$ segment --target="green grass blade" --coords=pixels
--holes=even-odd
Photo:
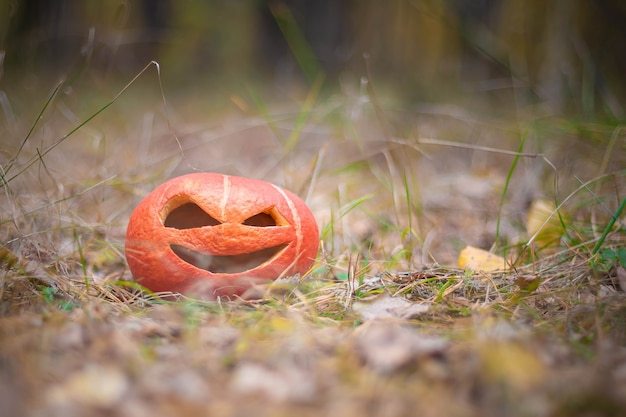
[[[617,220],[621,215],[626,205],[626,197],[621,202],[615,213],[612,216],[604,230],[601,236],[594,247],[592,251],[592,256],[597,254],[614,225]]]
[[[309,83],[314,84],[322,72],[322,69],[313,51],[301,30],[295,18],[288,7],[281,3],[272,4],[270,8],[274,18],[305,76]]]
[[[503,190],[500,199],[498,211],[496,227],[495,244],[497,246],[499,242],[500,238],[500,229],[502,217],[502,210],[505,200],[506,195],[511,182],[512,177],[514,173],[523,151],[527,137],[528,132],[526,131],[523,136],[512,163],[507,175]]]

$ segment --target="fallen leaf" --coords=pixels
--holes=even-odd
[[[307,402],[312,400],[317,393],[317,384],[311,373],[301,369],[288,367],[277,369],[273,369],[259,364],[251,363],[244,363],[236,369],[232,382],[232,386],[233,390],[242,394],[250,395],[259,394],[278,402]]]
[[[497,342],[491,341],[481,346],[480,353],[482,360],[482,366],[487,377],[498,383],[510,386],[521,392],[529,391],[545,378],[546,369],[540,360],[539,355],[532,350],[519,344],[510,342]]]
[[[564,232],[564,229],[556,209],[554,201],[543,199],[537,199],[532,202],[527,214],[526,225],[526,230],[530,239],[534,236],[534,242],[540,247],[553,247],[558,245],[561,237]]]
[[[616,269],[616,273],[618,281],[620,287],[623,292],[626,292],[626,268],[622,266],[617,266]]]
[[[399,323],[392,323],[385,321],[371,321],[358,328],[354,336],[354,342],[356,350],[368,366],[380,373],[391,373],[411,365],[421,358],[441,353],[447,348],[448,342],[443,338],[424,334],[419,332],[415,329]]]
[[[505,259],[499,256],[484,250],[471,246],[467,246],[459,253],[458,264],[459,268],[477,271],[492,272],[505,270],[507,265]]]
[[[541,282],[541,278],[538,276],[525,276],[519,275],[514,280],[515,284],[519,286],[521,290],[528,292],[532,292],[536,290],[539,286]]]
[[[90,365],[83,370],[71,375],[64,384],[51,387],[48,396],[54,403],[61,404],[75,402],[89,406],[104,407],[109,407],[114,405],[119,402],[128,391],[129,386],[129,382],[125,375],[118,369],[113,367],[96,365]]]
[[[388,294],[384,294],[379,296],[372,301],[362,302],[354,302],[353,309],[365,320],[388,318],[410,319],[424,314],[429,311],[430,304],[426,303],[419,303],[411,302],[401,297],[394,297]]]
[[[176,372],[172,372],[171,368],[165,363],[158,363],[146,369],[146,373],[142,375],[141,385],[143,393],[159,397],[164,397],[171,396],[191,402],[200,403],[207,402],[211,397],[212,393],[206,380],[202,378],[201,373],[194,369],[181,369]]]

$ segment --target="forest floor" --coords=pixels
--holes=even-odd
[[[0,195],[0,416],[347,416],[621,416],[626,414],[626,242],[624,202],[626,195],[626,132],[614,123],[558,118],[525,109],[494,115],[469,106],[395,106],[359,93],[266,106],[255,97],[234,96],[216,116],[206,117],[201,103],[154,94],[141,98],[132,88],[108,108],[104,99],[63,93],[4,126],[1,165],[3,182]],[[264,179],[288,188],[306,199],[318,222],[322,238],[317,262],[309,274],[256,289],[261,298],[209,301],[177,296],[168,298],[142,291],[133,282],[124,257],[124,234],[129,215],[138,202],[158,184],[174,176],[195,171],[213,171]],[[459,256],[467,246],[486,250],[507,260],[503,269],[496,271],[479,262],[459,265]]]

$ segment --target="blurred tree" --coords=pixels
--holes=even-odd
[[[506,103],[517,106],[549,106],[552,110],[582,113],[590,117],[600,114],[623,119],[626,93],[623,75],[626,65],[626,56],[621,51],[626,40],[626,3],[620,0],[593,2],[578,0],[480,0],[466,1],[444,0],[315,0],[174,1],[170,0],[86,0],[79,2],[67,0],[0,0],[0,51],[5,52],[4,66],[17,80],[29,74],[54,77],[69,72],[79,57],[97,77],[129,77],[153,59],[160,62],[165,81],[178,86],[195,86],[207,82],[225,89],[256,80],[273,88],[289,88],[293,83],[306,81],[296,47],[307,46],[330,86],[342,79],[357,83],[367,73],[375,82],[410,101],[443,101],[462,96],[497,104]],[[300,33],[307,44],[293,42],[293,29]]]

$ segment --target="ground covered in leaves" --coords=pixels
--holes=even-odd
[[[547,118],[532,113],[492,118],[457,107],[404,108],[401,113],[361,95],[292,102],[287,107],[255,112],[252,98],[236,97],[237,110],[206,121],[196,108],[186,108],[172,97],[139,106],[131,93],[74,133],[74,128],[103,106],[56,96],[29,135],[30,122],[5,128],[2,136],[14,138],[2,152],[0,356],[0,415],[13,416],[294,416],[334,415],[351,416],[620,416],[626,412],[626,244],[623,207],[625,188],[624,131],[614,125]],[[146,293],[133,283],[123,256],[125,224],[135,204],[161,181],[195,170],[250,176],[276,182],[306,198],[321,227],[321,250],[312,272],[256,289],[252,299],[208,301]],[[506,260],[504,271],[458,266],[459,254],[467,245],[488,250]],[[555,204],[536,232],[528,230],[529,207],[540,198]]]

